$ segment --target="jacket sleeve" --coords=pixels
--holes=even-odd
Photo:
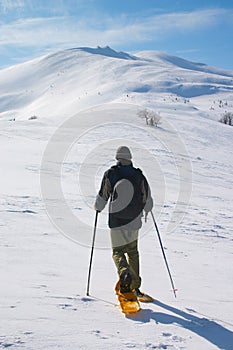
[[[153,200],[151,195],[151,191],[148,183],[147,180],[143,174],[142,188],[143,198],[144,207],[144,211],[147,213],[151,211],[153,207]]]
[[[101,212],[105,207],[107,203],[110,196],[111,191],[111,187],[110,182],[108,178],[108,173],[106,172],[103,177],[100,189],[96,197],[95,203],[94,206],[95,210]]]

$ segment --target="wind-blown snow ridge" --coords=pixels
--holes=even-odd
[[[166,53],[159,51],[152,50],[154,51],[152,51],[148,50],[146,51],[141,51],[137,53],[135,57],[148,60],[148,62],[157,62],[157,64],[161,64],[162,61],[164,65],[165,64],[168,63],[168,64],[176,67],[177,68],[181,68],[185,70],[207,73],[218,75],[220,75],[224,77],[228,77],[233,78],[233,71],[229,70],[222,69],[217,67],[210,66],[204,63],[199,63],[190,61],[177,56],[170,55]]]
[[[215,67],[211,67],[203,63],[197,63],[186,60],[182,58],[170,55],[164,53],[160,53],[159,52],[158,57],[160,57],[164,60],[176,66],[184,69],[202,72],[210,73],[233,78],[233,72],[231,71],[220,69]]]
[[[70,49],[68,50],[78,50],[90,53],[114,58],[135,60],[138,59],[134,56],[127,54],[129,53],[121,52],[123,51],[118,52],[114,50],[108,46],[102,47],[98,46],[97,48],[83,47],[76,48]]]

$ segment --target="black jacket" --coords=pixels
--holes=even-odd
[[[142,227],[142,223],[141,218],[143,214],[143,210],[146,212],[152,211],[153,203],[149,186],[146,178],[140,169],[133,167],[131,162],[127,165],[123,165],[120,161],[115,165],[113,166],[105,172],[102,180],[101,187],[96,199],[95,208],[98,211],[102,211],[110,198],[109,213],[109,227],[114,229],[121,228],[136,230]],[[123,198],[120,203],[116,201],[119,197]],[[122,196],[118,196],[120,192]]]

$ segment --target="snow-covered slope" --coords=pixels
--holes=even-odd
[[[62,118],[92,105],[116,101],[125,101],[132,103],[144,104],[162,109],[172,102],[175,109],[178,104],[186,104],[187,109],[199,108],[209,116],[218,119],[223,110],[219,108],[219,100],[223,100],[228,103],[228,108],[232,109],[233,72],[191,62],[156,51],[145,51],[132,56],[121,52],[119,53],[107,47],[94,49],[88,48],[82,48],[66,50],[0,71],[0,117],[26,119],[33,115],[44,118],[48,112],[54,116]],[[207,107],[199,106],[199,98],[203,96],[209,95]],[[161,107],[161,95],[163,99]]]
[[[0,71],[0,161],[1,165],[0,200],[0,270],[1,278],[0,301],[0,348],[45,349],[166,349],[209,350],[220,349],[231,350],[233,342],[232,291],[233,287],[232,270],[232,206],[233,172],[232,127],[216,122],[224,111],[232,111],[233,72],[190,62],[155,51],[141,52],[133,55],[106,48],[80,48],[63,51]],[[118,276],[112,261],[107,220],[107,209],[99,215],[90,287],[91,297],[86,297],[86,288],[94,221],[93,203],[104,171],[114,162],[115,150],[121,144],[127,144],[132,150],[134,164],[142,168],[150,183],[155,204],[154,212],[161,234],[169,264],[178,292],[175,301],[151,217],[143,226],[139,242],[141,261],[142,289],[155,297],[154,303],[143,305],[140,313],[126,318],[120,313],[113,290]],[[162,124],[157,128],[148,126],[137,115],[139,108],[150,108],[160,113]]]

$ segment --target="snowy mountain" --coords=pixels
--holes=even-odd
[[[209,117],[217,119],[224,110],[218,109],[219,101],[223,100],[232,108],[233,72],[191,62],[156,51],[145,51],[132,56],[125,53],[119,53],[107,47],[94,49],[88,48],[80,48],[63,51],[15,66],[0,71],[0,117],[26,119],[32,115],[36,115],[41,118],[45,117],[48,112],[52,115],[69,115],[90,106],[112,102],[121,102],[125,101],[136,104],[141,104],[158,109],[163,109],[176,99],[176,105],[187,103],[187,110],[196,108]],[[204,109],[201,101],[203,94],[208,102]]]
[[[233,282],[232,275],[232,206],[233,172],[232,127],[218,122],[224,112],[233,112],[233,72],[192,62],[155,51],[143,51],[133,55],[108,48],[92,48],[84,47],[62,51],[11,67],[0,71],[0,131],[1,163],[0,236],[1,276],[0,305],[1,309],[0,348],[45,349],[178,349],[197,350],[232,349],[233,338],[232,295]],[[132,150],[134,164],[142,169],[149,181],[154,199],[154,212],[177,291],[177,300],[173,295],[152,219],[143,225],[139,242],[141,262],[142,289],[155,297],[154,303],[141,305],[142,309],[139,313],[126,317],[120,312],[114,292],[117,275],[112,261],[106,209],[99,215],[90,287],[90,297],[85,296],[95,213],[93,204],[104,171],[114,162],[116,148],[124,143]],[[158,128],[147,125],[137,112],[146,108],[155,111],[162,118]]]

